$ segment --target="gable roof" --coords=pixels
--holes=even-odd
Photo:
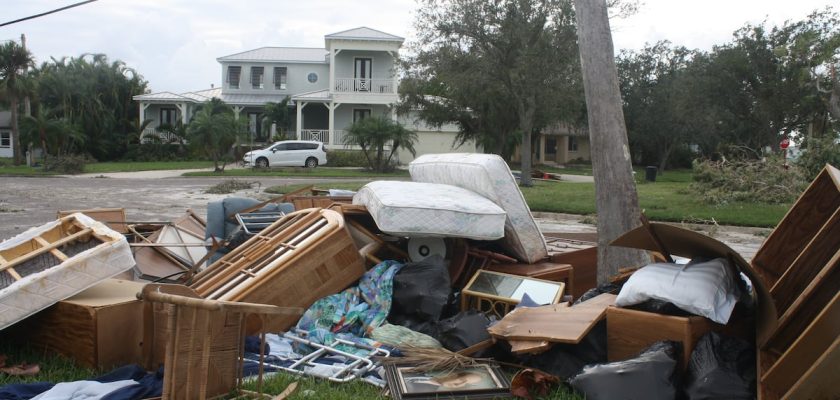
[[[304,63],[327,63],[326,56],[328,52],[325,48],[280,47],[264,47],[217,58],[217,61],[278,61]]]
[[[331,34],[325,36],[325,40],[334,39],[366,40],[389,41],[403,42],[404,38],[366,27],[359,27],[357,28],[351,29]]]
[[[133,100],[147,100],[164,101],[171,100],[178,101],[191,100],[184,96],[180,95],[170,92],[165,91],[161,92],[133,96]]]

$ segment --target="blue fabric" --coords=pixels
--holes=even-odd
[[[122,388],[104,396],[101,400],[138,400],[161,395],[163,384],[163,368],[154,373],[148,373],[141,367],[137,365],[125,365],[92,380],[103,383],[112,382],[123,380],[137,380],[137,384]],[[28,400],[53,388],[54,383],[44,382],[25,384],[12,384],[0,387],[0,400]]]
[[[38,383],[20,384],[11,384],[1,387],[0,388],[0,399],[7,400],[26,400],[36,396],[50,389],[54,386],[54,383],[46,382],[36,382]]]
[[[347,289],[343,292],[325,297],[315,302],[304,314],[298,322],[297,329],[308,332],[308,340],[321,344],[329,344],[338,338],[373,347],[378,343],[367,338],[372,330],[384,323],[390,311],[393,297],[393,278],[403,266],[400,262],[386,260],[365,273],[360,280],[358,286]],[[340,350],[356,353],[360,353],[358,348],[340,346]]]
[[[245,347],[244,351],[248,353],[252,353],[259,354],[260,350],[260,340],[259,336],[247,336],[245,339]],[[270,345],[266,342],[263,349],[263,354],[267,355],[270,354]]]

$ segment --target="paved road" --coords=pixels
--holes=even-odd
[[[206,214],[206,203],[229,195],[205,194],[204,189],[230,178],[200,177],[172,177],[156,172],[117,178],[97,178],[92,176],[70,177],[0,177],[0,240],[9,238],[33,226],[37,226],[54,219],[58,210],[66,210],[96,208],[125,208],[128,219],[132,221],[167,221],[183,214],[190,207],[201,215]],[[253,189],[236,192],[237,196],[267,198],[274,195],[262,192],[266,187],[290,184],[314,184],[326,182],[336,182],[336,178],[319,179],[301,178],[244,177],[236,179],[256,183]]]

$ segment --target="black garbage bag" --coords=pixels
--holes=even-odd
[[[587,365],[607,362],[607,344],[606,321],[602,320],[597,323],[578,344],[565,344],[561,343],[555,344],[548,350],[540,354],[522,356],[521,364],[538,369],[567,380],[576,375]]]
[[[451,291],[448,267],[444,259],[439,255],[435,255],[418,262],[407,263],[395,276],[393,283],[393,300],[390,314],[388,318],[389,322],[407,327],[413,330],[431,335],[436,337],[435,326],[440,319],[441,314],[448,301]]]
[[[690,356],[687,369],[685,392],[689,400],[714,399],[755,399],[756,387],[755,350],[750,343],[738,338],[721,335],[713,331],[701,337]]]
[[[437,338],[446,349],[456,352],[469,347],[490,338],[487,328],[491,321],[487,316],[475,310],[469,310],[457,314],[449,318],[439,321],[437,328],[438,334]]]
[[[671,341],[662,341],[653,344],[636,357],[627,360],[604,364],[591,365],[584,367],[582,372],[572,378],[569,382],[573,388],[585,395],[587,400],[613,400],[617,399],[638,400],[675,399],[677,395],[676,370],[681,349],[680,343]]]
[[[617,294],[621,289],[621,285],[609,283],[608,284],[604,284],[594,288],[589,289],[574,302],[573,305],[576,305],[596,297],[601,294],[608,293]]]

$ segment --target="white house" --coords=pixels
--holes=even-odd
[[[11,111],[0,111],[0,157],[9,158],[14,157],[13,146],[11,135]]]
[[[135,96],[134,100],[138,101],[141,121],[148,119],[152,121],[144,134],[155,134],[157,127],[178,122],[188,123],[198,104],[216,97],[231,105],[239,118],[247,118],[253,140],[258,143],[270,142],[261,124],[264,105],[269,102],[279,102],[288,96],[295,109],[292,128],[296,139],[321,141],[333,149],[344,148],[343,139],[345,128],[357,120],[374,115],[385,115],[418,132],[419,143],[415,146],[419,154],[450,151],[471,152],[476,150],[474,145],[466,145],[454,150],[451,145],[459,129],[452,125],[433,130],[410,116],[397,116],[392,106],[398,101],[397,59],[404,38],[365,27],[325,35],[325,48],[265,47],[217,58],[221,65],[222,87],[179,94],[164,92]],[[400,154],[400,162],[411,161],[411,154]]]

